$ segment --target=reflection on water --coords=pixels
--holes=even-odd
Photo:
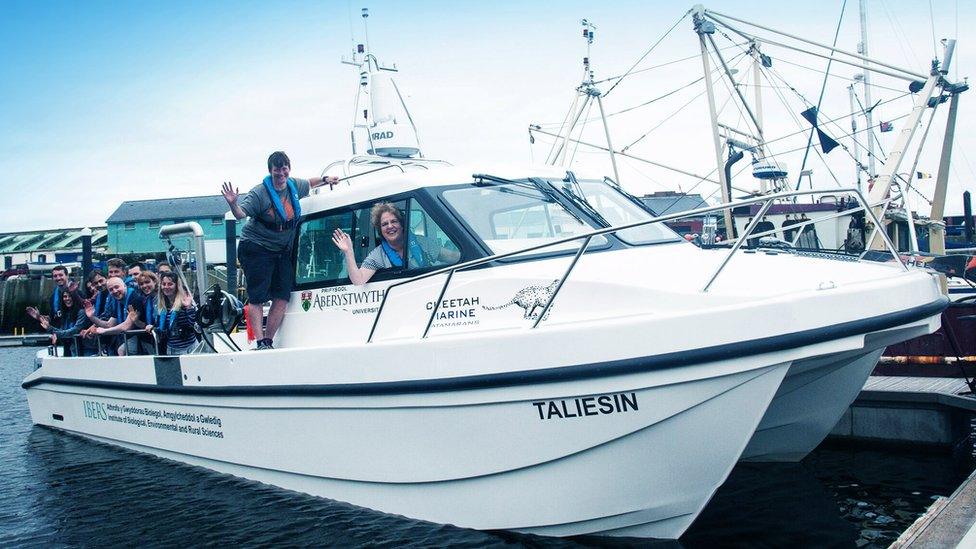
[[[32,349],[0,349],[0,506],[0,545],[128,546],[146,542],[170,545],[203,544],[354,546],[360,545],[493,547],[498,546],[560,547],[633,545],[637,541],[585,537],[566,540],[500,532],[480,532],[393,516],[279,489],[104,445],[49,429],[32,426],[20,382],[31,369]],[[664,547],[781,547],[796,544],[821,547],[884,547],[929,506],[933,495],[949,495],[967,473],[943,456],[820,448],[801,464],[739,464],[681,541],[652,544]]]

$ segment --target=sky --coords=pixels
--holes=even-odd
[[[0,232],[101,225],[122,201],[217,194],[224,180],[249,189],[266,175],[266,159],[274,149],[288,152],[295,176],[310,177],[351,153],[349,134],[358,82],[357,69],[340,63],[364,37],[361,7],[369,7],[369,48],[385,64],[398,66],[396,79],[418,128],[425,155],[458,163],[543,163],[553,140],[541,135],[530,145],[529,123],[556,131],[575,98],[587,49],[580,33],[582,17],[596,24],[596,38],[589,53],[597,80],[622,75],[650,48],[644,60],[603,99],[615,148],[705,176],[716,164],[702,82],[698,40],[685,13],[692,4],[657,1],[584,2],[310,1],[178,1],[162,2],[7,0],[0,5],[0,186],[4,196]],[[932,38],[960,38],[949,79],[968,77],[976,52],[966,30],[976,28],[976,7],[968,2],[867,1],[871,56],[924,74],[933,55],[942,51]],[[858,39],[856,2],[791,3],[759,0],[747,3],[720,0],[705,7],[821,42],[832,42],[842,10],[838,47],[854,51]],[[818,103],[825,59],[807,58],[764,44],[780,80],[767,80],[762,99],[765,136],[796,134],[797,100]],[[974,188],[976,155],[971,92],[961,95],[947,213],[961,213],[961,191]],[[634,160],[620,159],[620,182],[634,194],[677,189],[713,196],[715,186]],[[851,143],[822,161],[808,160],[818,185],[850,186],[854,176]],[[913,105],[902,81],[878,77],[876,121],[903,116]],[[847,80],[859,70],[834,63],[820,108],[825,117],[849,114]],[[740,90],[752,97],[751,71],[735,41],[716,33],[714,38],[741,80]],[[946,110],[940,106],[917,170],[935,174]],[[611,174],[607,154],[573,148],[565,161],[574,168]],[[730,88],[715,84],[722,123],[748,127],[742,109],[729,100]],[[769,147],[796,175],[803,158],[790,151],[807,139],[803,132]],[[586,141],[605,144],[604,131],[595,110],[589,111],[579,135]],[[917,181],[916,206],[923,205],[935,179]],[[747,169],[734,178],[737,186],[755,187]],[[838,136],[851,126],[845,117],[827,130]],[[889,150],[897,132],[880,135],[882,150]],[[647,70],[685,57],[689,60]],[[597,84],[606,92],[614,83]],[[910,171],[910,158],[899,171]]]

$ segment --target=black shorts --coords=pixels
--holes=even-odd
[[[246,278],[246,288],[249,303],[256,304],[263,304],[272,299],[289,300],[293,286],[294,274],[290,250],[284,250],[277,252],[270,251],[258,244],[245,240],[241,240],[238,245],[238,257]]]

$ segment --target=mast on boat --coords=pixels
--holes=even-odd
[[[875,210],[880,218],[889,201],[888,197],[904,156],[926,109],[933,108],[952,98],[943,148],[931,219],[935,222],[930,229],[940,233],[934,241],[936,248],[931,252],[944,253],[944,226],[940,223],[942,219],[955,119],[953,108],[957,103],[958,94],[968,89],[967,83],[951,83],[946,79],[955,44],[954,40],[945,40],[946,50],[942,62],[934,60],[927,76],[867,57],[866,16],[861,2],[862,40],[856,54],[828,45],[809,40],[764,26],[696,6],[696,30],[701,38],[707,83],[709,73],[702,29],[712,25],[709,35],[714,32],[714,24],[718,24],[752,42],[765,42],[788,49],[826,58],[828,56],[765,38],[759,38],[733,27],[728,21],[735,21],[829,51],[833,60],[860,68],[864,71],[861,80],[865,86],[865,95],[868,106],[864,109],[870,134],[868,140],[869,176],[875,179],[869,193],[869,202],[876,205]],[[874,171],[872,103],[869,94],[871,72],[877,72],[908,81],[910,91],[916,94],[916,105],[906,120],[879,174]],[[875,234],[870,240],[872,248],[882,247],[880,235]],[[721,171],[721,152],[717,155]],[[717,128],[717,122],[713,114],[713,126]],[[834,53],[845,57],[833,58]],[[909,213],[909,224],[913,220]]]
[[[860,42],[857,49],[858,53],[864,57],[863,71],[861,80],[863,87],[866,106],[864,111],[868,133],[867,151],[868,159],[868,180],[873,179],[877,173],[874,149],[874,136],[873,111],[875,106],[872,102],[871,72],[868,59],[867,23],[866,4],[865,0],[859,0],[859,14]]]
[[[594,80],[594,73],[590,62],[591,49],[595,36],[596,25],[586,19],[582,19],[581,24],[583,28],[582,35],[586,44],[587,53],[583,60],[584,73],[582,83],[577,89],[577,100],[582,97],[583,101],[575,112],[572,122],[561,137],[561,141],[558,147],[548,159],[547,163],[552,166],[561,161],[565,165],[567,161],[569,144],[573,140],[571,136],[581,117],[585,114],[593,101],[597,104],[604,130],[607,145],[606,149],[609,153],[615,182],[620,185],[620,178],[616,160],[616,154],[614,150],[602,100],[602,93],[596,86]]]
[[[362,8],[364,42],[357,45],[350,61],[343,58],[342,63],[358,67],[360,76],[351,133],[352,155],[363,154],[403,159],[410,158],[423,158],[418,131],[392,74],[398,72],[395,64],[391,67],[381,65],[369,49],[368,36],[368,8]]]

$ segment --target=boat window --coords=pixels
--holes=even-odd
[[[591,232],[596,228],[586,224],[551,196],[542,192],[531,184],[520,182],[472,185],[468,187],[445,190],[442,195],[448,203],[489,248],[495,254],[509,252]],[[582,239],[540,250],[540,253],[579,249]],[[603,245],[608,242],[604,236],[596,236],[591,242],[590,247]]]
[[[579,190],[575,190],[571,183],[558,180],[551,183],[567,192],[582,192],[587,203],[595,210],[612,226],[617,226],[630,224],[651,219],[653,215],[642,207],[636,204],[617,189],[602,181],[586,180],[579,181]],[[678,235],[663,223],[654,223],[620,231],[616,233],[619,238],[629,244],[643,244],[681,240]]]
[[[332,241],[332,235],[337,228],[349,234],[353,244],[353,250],[357,265],[361,264],[368,254],[381,243],[381,237],[372,225],[370,216],[373,202],[351,209],[347,209],[304,220],[299,227],[296,255],[296,287],[304,288],[343,284],[350,284],[344,257]],[[410,231],[422,252],[418,252],[422,265],[409,256],[406,266],[379,271],[372,277],[371,281],[415,275],[418,270],[438,267],[457,262],[460,256],[459,247],[430,216],[420,203],[412,199],[392,202],[404,214]],[[429,252],[439,249],[439,253]]]

